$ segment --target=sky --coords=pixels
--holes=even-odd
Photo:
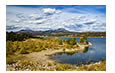
[[[7,5],[6,10],[6,30],[9,31],[14,31],[14,32],[22,30],[28,30],[39,31],[54,30],[59,28],[63,28],[69,31],[74,32],[105,32],[106,30],[106,6],[104,5]]]

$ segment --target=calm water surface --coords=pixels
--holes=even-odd
[[[87,64],[94,63],[100,61],[102,58],[103,56],[106,60],[106,38],[88,38],[89,42],[91,42],[93,45],[89,48],[87,49],[83,52],[75,53],[71,54],[63,53],[59,54],[59,53],[55,55],[51,56],[51,58],[52,58],[58,62],[62,64],[77,64],[75,65]],[[79,38],[76,38],[76,40],[79,40]],[[67,39],[69,38],[65,38],[63,39]]]

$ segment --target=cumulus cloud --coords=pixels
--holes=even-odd
[[[22,8],[22,11],[24,10],[24,11],[24,12],[21,12],[19,11],[20,12],[14,11],[14,9],[12,7],[8,7],[10,8],[7,8],[7,31],[18,31],[24,29],[30,29],[34,31],[43,31],[51,29],[54,29],[63,28],[70,31],[77,32],[85,32],[89,31],[87,32],[96,31],[105,31],[106,29],[106,18],[105,20],[106,16],[102,13],[99,13],[92,11],[91,12],[82,10],[83,9],[76,9],[72,8],[72,9],[64,7],[66,8],[64,9],[48,8],[44,7],[46,8],[36,8],[31,11],[31,8],[24,8]],[[18,7],[14,7],[16,8],[15,10],[17,9],[18,11],[18,8],[21,10],[21,8]],[[81,12],[83,13],[78,13]],[[25,11],[25,9],[27,10]],[[78,11],[80,12],[77,12]]]
[[[30,19],[37,20],[42,19],[41,15],[37,14],[30,14],[29,17]]]
[[[58,10],[54,9],[56,8],[51,9],[53,8],[45,8],[41,10],[44,12],[42,13],[49,14],[60,13],[62,11]]]
[[[29,21],[30,24],[41,24],[47,20],[45,19],[41,19],[39,20]]]

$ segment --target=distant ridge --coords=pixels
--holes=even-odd
[[[34,31],[29,29],[25,30],[21,30],[17,32],[29,33],[53,33],[66,32],[71,32],[63,28],[59,28],[54,30],[50,29],[52,30],[42,31]]]

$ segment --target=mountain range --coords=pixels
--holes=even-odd
[[[59,28],[54,30],[50,29],[52,30],[42,31],[34,31],[29,29],[25,30],[21,30],[17,32],[28,33],[53,33],[66,32],[71,32],[63,28]]]

